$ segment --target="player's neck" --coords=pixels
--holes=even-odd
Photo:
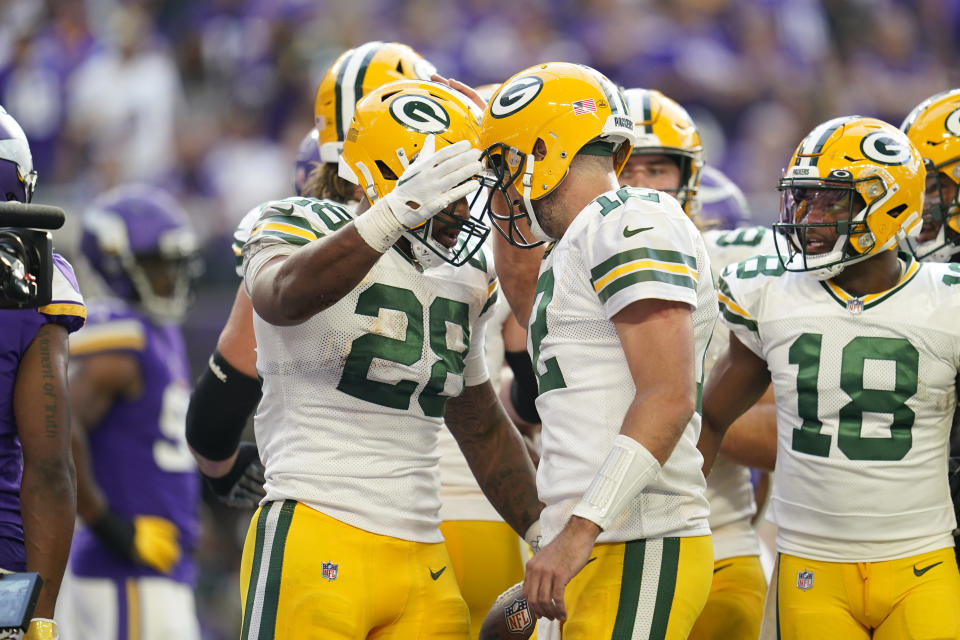
[[[891,250],[854,264],[846,266],[842,272],[830,281],[852,296],[859,297],[870,294],[879,293],[893,288],[900,280],[902,274],[901,264],[896,251]]]
[[[564,215],[562,219],[562,232],[557,236],[558,240],[581,211],[599,196],[609,191],[618,189],[619,185],[616,175],[612,171],[600,174],[596,172],[589,172],[577,173],[571,170],[558,189],[562,190],[557,194],[562,200],[562,208]]]

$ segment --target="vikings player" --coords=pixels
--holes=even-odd
[[[39,573],[44,582],[25,639],[30,640],[50,640],[60,637],[52,617],[71,542],[75,512],[75,478],[70,452],[69,405],[67,393],[67,335],[83,326],[86,310],[71,267],[62,257],[54,253],[53,294],[52,302],[36,309],[0,310],[0,463],[0,572],[31,571]],[[0,200],[30,203],[36,182],[30,147],[18,122],[0,106]]]
[[[190,387],[188,365],[180,325],[187,308],[191,277],[196,264],[195,239],[183,210],[167,193],[145,186],[121,186],[98,197],[83,218],[82,249],[92,267],[103,280],[111,296],[91,308],[89,324],[71,340],[71,397],[74,409],[74,449],[78,472],[78,512],[84,524],[78,531],[71,554],[71,603],[76,619],[75,638],[109,638],[141,629],[143,637],[200,638],[193,600],[194,565],[191,556],[198,534],[199,476],[185,439],[185,417]]]

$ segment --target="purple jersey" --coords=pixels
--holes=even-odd
[[[25,571],[25,556],[23,530],[19,494],[23,468],[13,404],[13,394],[19,364],[40,327],[48,323],[61,324],[71,333],[83,326],[86,310],[71,265],[59,255],[54,254],[53,297],[50,304],[35,310],[0,310],[0,422],[0,568],[12,571]]]
[[[118,300],[108,300],[91,306],[87,326],[71,338],[71,358],[80,358],[103,353],[125,353],[136,357],[142,379],[142,393],[137,399],[116,399],[99,425],[89,433],[91,461],[94,475],[112,510],[131,519],[137,515],[155,515],[171,520],[179,529],[182,557],[169,576],[175,580],[191,584],[194,578],[194,565],[191,556],[199,534],[198,511],[200,496],[199,475],[185,439],[185,417],[191,386],[183,336],[178,325],[155,325],[147,317]],[[132,563],[102,544],[87,527],[81,527],[74,538],[71,554],[71,568],[77,576],[121,578],[158,575],[154,569]]]

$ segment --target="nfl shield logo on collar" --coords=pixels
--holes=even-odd
[[[864,308],[864,303],[862,299],[858,298],[852,298],[847,301],[847,310],[852,314],[856,315],[862,312]]]
[[[330,581],[337,579],[338,575],[338,564],[329,562],[322,562],[321,567],[321,573],[322,577]]]
[[[814,578],[813,572],[804,570],[798,572],[797,577],[797,587],[803,591],[809,590],[813,586]]]
[[[515,600],[504,609],[507,627],[511,633],[519,633],[524,631],[530,627],[533,623],[533,619],[529,612],[526,598],[522,598]]]

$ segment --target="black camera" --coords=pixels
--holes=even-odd
[[[53,206],[3,201],[0,205],[0,309],[22,309],[39,307],[51,302],[53,273],[52,240],[49,229],[58,229],[64,224],[65,216],[62,210]]]

